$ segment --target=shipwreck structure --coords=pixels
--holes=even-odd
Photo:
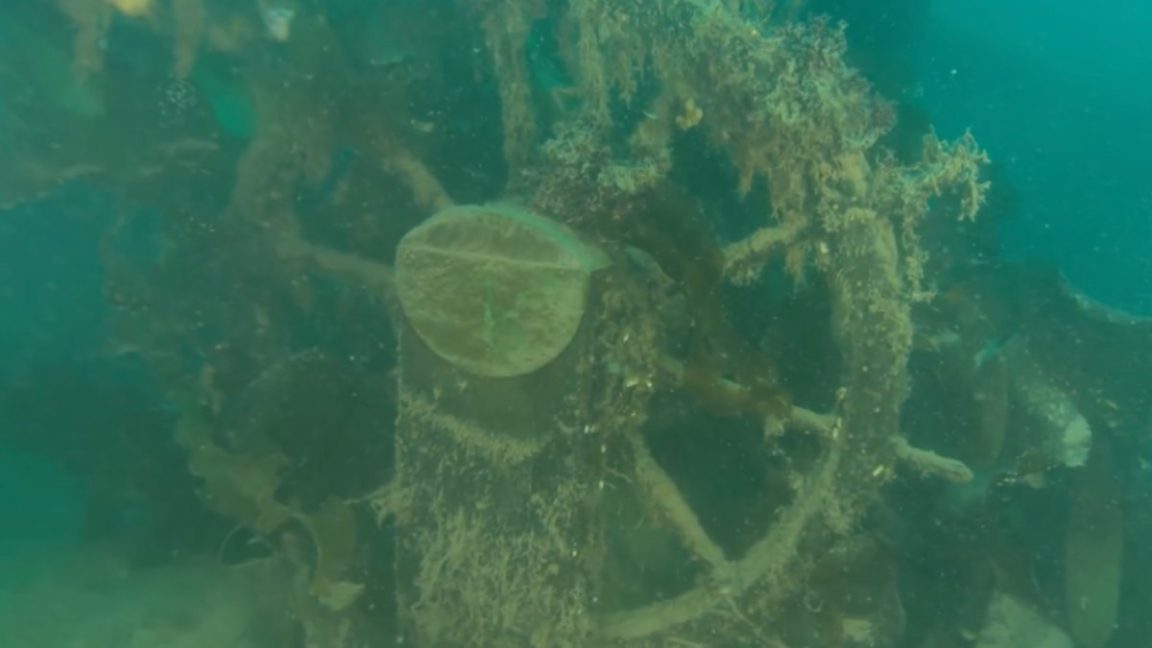
[[[845,27],[793,3],[746,0],[464,0],[339,3],[58,0],[9,14],[34,30],[9,34],[39,67],[4,56],[0,80],[26,83],[27,96],[0,117],[5,146],[23,160],[0,180],[0,207],[21,205],[78,181],[119,197],[103,243],[116,329],[160,379],[180,414],[173,430],[205,509],[194,516],[230,522],[220,555],[230,555],[237,527],[268,542],[271,560],[292,574],[291,612],[307,646],[539,647],[1014,645],[1027,622],[1062,641],[1065,626],[1083,646],[1105,646],[1118,616],[1124,528],[1117,449],[1146,443],[1149,394],[1101,379],[1115,353],[1089,374],[1073,361],[1082,331],[1148,348],[1149,324],[1100,313],[1045,275],[961,273],[988,195],[987,157],[970,134],[951,141],[897,122],[898,111],[849,64]],[[1066,564],[1094,566],[1066,571],[1064,617],[1000,566],[1012,552],[997,538],[963,531],[1001,504],[994,495],[1044,474],[1074,475],[1049,491],[1069,505]],[[907,546],[940,528],[957,531],[946,543],[983,556],[965,563],[963,585],[943,595],[931,579],[897,582]],[[952,612],[920,615],[900,592],[909,586],[940,595]],[[929,493],[918,521],[896,512],[909,482]]]

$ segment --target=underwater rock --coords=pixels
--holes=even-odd
[[[269,38],[276,41],[283,42],[290,39],[292,31],[292,25],[297,13],[293,3],[282,0],[257,0],[261,18]]]
[[[124,15],[135,17],[144,16],[150,13],[153,8],[153,0],[107,0],[113,7]]]
[[[1056,385],[1036,363],[1025,346],[1009,343],[1012,347],[1008,352],[1011,366],[1016,375],[1012,382],[1013,391],[1019,405],[1029,421],[1034,444],[1055,464],[1071,467],[1080,467],[1086,464],[1092,445],[1093,433],[1090,424],[1066,390]]]
[[[1011,595],[997,592],[990,604],[984,626],[980,633],[975,648],[1073,648],[1074,644],[1066,634],[1038,612]]]

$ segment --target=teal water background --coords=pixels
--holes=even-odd
[[[1019,195],[1019,213],[1003,227],[1005,251],[1009,256],[1055,263],[1082,291],[1113,306],[1152,316],[1152,186],[1149,156],[1152,146],[1152,4],[1132,0],[1104,4],[1066,1],[935,0],[912,52],[923,89],[923,100],[939,130],[949,135],[970,127],[980,138]]]
[[[1089,296],[1131,313],[1152,316],[1152,71],[1152,4],[1130,0],[1101,7],[1069,1],[934,0],[926,10],[906,11],[901,19],[876,18],[868,34],[883,39],[887,29],[899,30],[903,60],[917,80],[914,91],[941,135],[951,138],[970,128],[1000,167],[1018,199],[1018,209],[1001,227],[1005,256],[1055,265]],[[0,416],[0,426],[31,425],[80,449],[97,446],[102,435],[127,422],[101,416],[119,386],[131,393],[133,386],[114,382],[124,374],[119,349],[107,348],[104,324],[106,297],[100,259],[100,233],[114,213],[106,198],[72,188],[30,205],[0,213],[0,396],[13,385],[64,384],[71,391],[34,395],[48,402],[31,417]],[[47,546],[65,544],[81,535],[84,527],[85,485],[65,467],[47,462],[32,448],[0,447],[0,588],[4,587],[4,566]],[[40,380],[55,373],[102,376],[106,394],[81,381]],[[141,403],[141,410],[152,410],[158,403]],[[4,26],[0,24],[0,47],[4,47]],[[849,39],[860,32],[849,26]]]

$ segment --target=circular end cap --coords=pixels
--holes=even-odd
[[[586,307],[591,275],[610,261],[600,250],[581,241],[574,232],[541,216],[508,205],[456,206],[442,211],[406,235],[398,247],[396,267],[397,292],[404,311],[414,331],[437,355],[472,373],[493,377],[511,377],[533,372],[556,358],[570,343],[578,329]]]

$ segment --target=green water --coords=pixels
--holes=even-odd
[[[1152,210],[1143,155],[1151,141],[1147,8],[910,0],[29,0],[0,6],[0,648],[666,647],[1141,648],[1149,631],[1152,507]]]

